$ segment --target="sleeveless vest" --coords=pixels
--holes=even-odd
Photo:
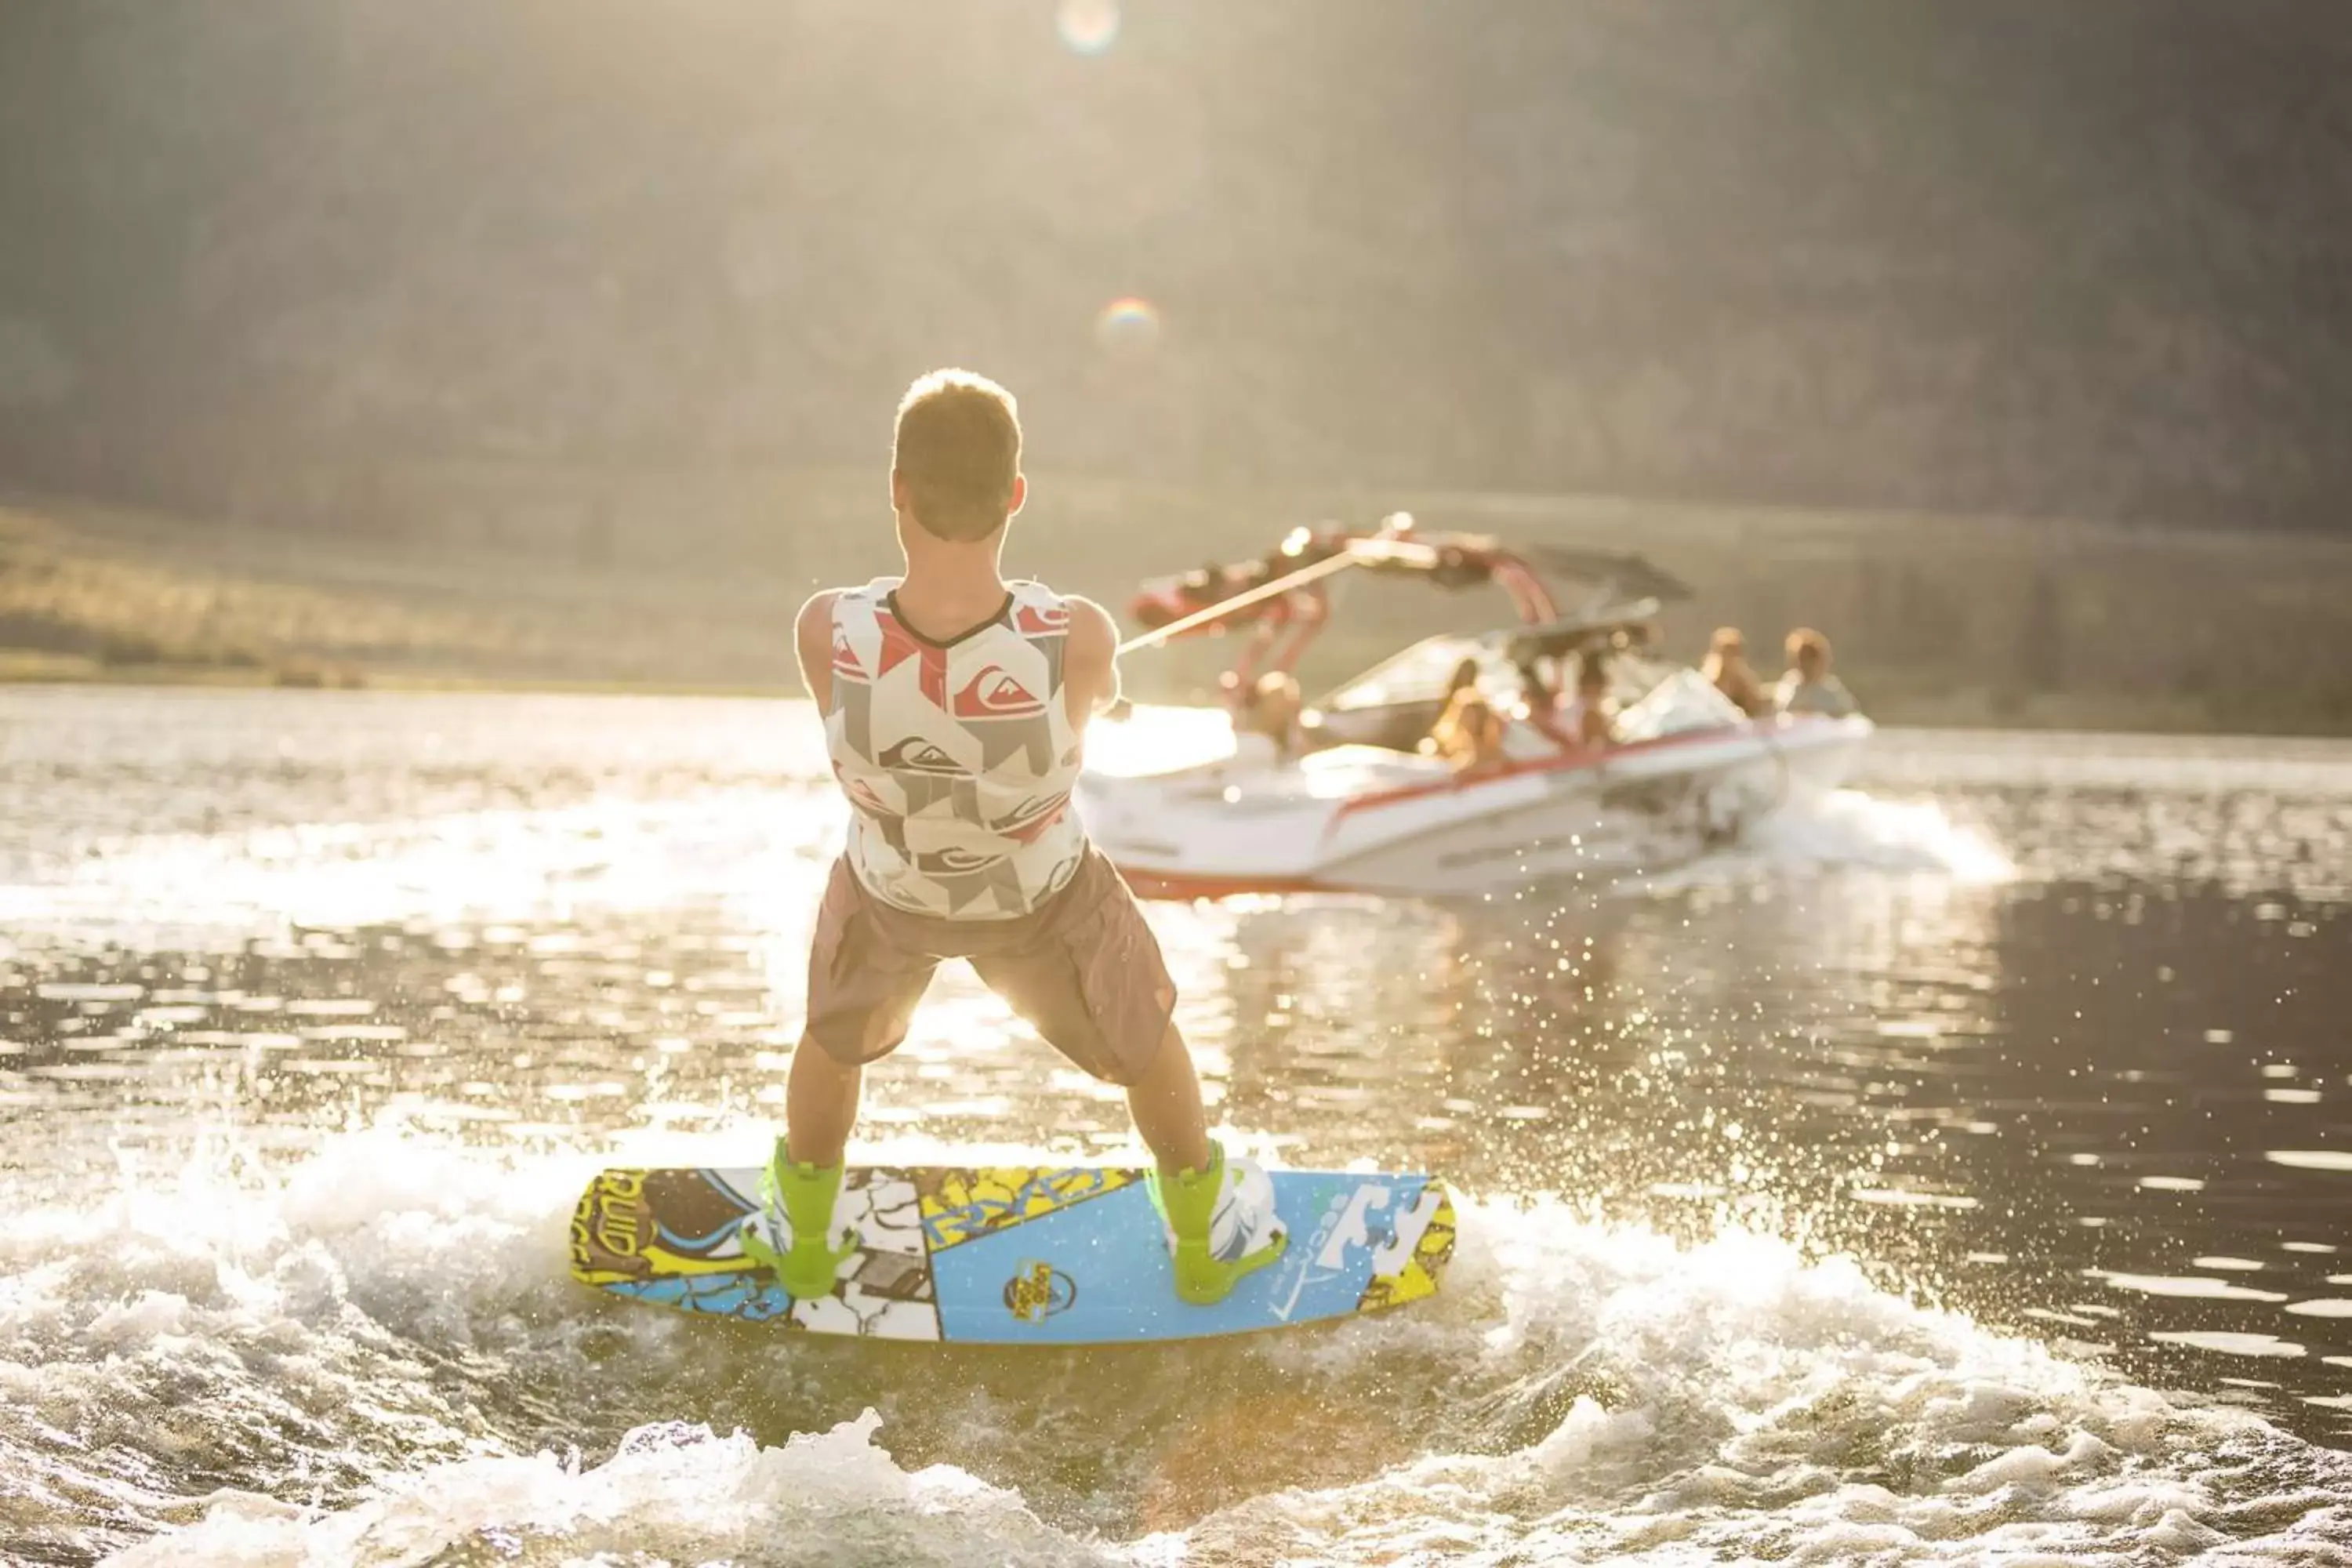
[[[833,770],[853,808],[846,854],[862,887],[885,903],[912,913],[959,920],[1006,920],[1032,913],[1070,881],[1087,847],[1069,797],[1082,762],[1080,742],[1064,695],[1063,668],[1069,614],[1062,599],[1040,584],[1013,583],[1000,615],[947,643],[931,643],[898,620],[892,577],[839,594],[833,604],[831,686],[824,726]]]

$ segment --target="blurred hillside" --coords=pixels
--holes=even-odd
[[[1796,620],[1826,628],[1873,708],[1894,720],[2276,729],[2352,728],[2341,606],[2352,599],[2352,8],[2284,0],[1501,0],[1474,7],[1357,0],[842,4],[840,0],[8,0],[0,6],[0,673],[789,686],[782,617],[806,587],[889,565],[880,472],[893,398],[914,374],[945,362],[988,369],[1021,393],[1039,490],[1013,560],[1118,604],[1136,576],[1260,551],[1294,523],[1414,509],[1427,523],[1646,550],[1704,590],[1667,627],[1690,650],[1717,620],[1768,643]],[[1493,616],[1361,584],[1308,673],[1333,678],[1413,632]],[[1195,689],[1218,650],[1183,647],[1136,672],[1151,695]]]
[[[8,0],[0,34],[0,477],[38,489],[303,531],[467,540],[554,508],[618,553],[670,534],[700,501],[634,476],[873,465],[885,447],[888,401],[914,373],[946,361],[988,368],[1023,394],[1039,466],[1150,486],[1499,490],[2338,530],[2352,487],[2352,9],[2296,0],[1502,0],[1471,8],[1385,0],[841,4],[841,0]],[[1122,295],[1157,309],[1102,321]]]
[[[1717,623],[1743,624],[1769,667],[1782,631],[1801,621],[1830,629],[1846,675],[1875,718],[1899,723],[2332,733],[2352,732],[2352,666],[2342,659],[2343,605],[2352,602],[2352,539],[2059,523],[1434,493],[1264,492],[1121,485],[1041,472],[1007,556],[1014,572],[1041,572],[1124,611],[1142,551],[1162,570],[1260,554],[1301,518],[1370,521],[1380,504],[1409,503],[1426,528],[1485,529],[1518,541],[1615,548],[1630,538],[1699,592],[1661,617],[1669,648],[1695,660]],[[179,518],[68,504],[0,505],[0,677],[601,685],[796,693],[788,617],[813,584],[860,580],[892,568],[889,522],[866,471],[733,477],[738,501],[793,524],[695,530],[682,550],[674,536],[649,535],[616,559],[614,541],[514,530],[414,544],[378,536],[199,527]],[[1301,670],[1311,689],[1336,682],[1430,631],[1482,629],[1509,619],[1496,590],[1443,595],[1423,584],[1354,577],[1336,585],[1339,613]],[[1130,658],[1127,680],[1141,700],[1206,701],[1232,647],[1204,638]]]

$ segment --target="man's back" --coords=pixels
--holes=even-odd
[[[1061,597],[1038,583],[1012,583],[996,615],[946,639],[928,637],[911,626],[895,598],[898,580],[885,578],[833,596],[825,726],[832,767],[854,809],[848,856],[861,883],[879,900],[909,912],[961,920],[1008,919],[1030,913],[1067,883],[1086,848],[1086,836],[1068,803],[1083,752],[1064,686],[1071,610]]]

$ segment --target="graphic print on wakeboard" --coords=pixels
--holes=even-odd
[[[855,1239],[830,1295],[797,1301],[742,1248],[744,1228],[766,1226],[759,1168],[618,1169],[600,1173],[580,1197],[569,1242],[573,1278],[610,1294],[687,1312],[827,1334],[974,1343],[1089,1343],[1171,1340],[1269,1330],[1377,1311],[1434,1295],[1454,1245],[1454,1214],[1445,1188],[1428,1176],[1271,1171],[1276,1207],[1294,1240],[1282,1261],[1244,1279],[1226,1301],[1204,1308],[1177,1300],[1161,1225],[1140,1169],[1071,1167],[856,1167],[845,1173],[835,1214]]]

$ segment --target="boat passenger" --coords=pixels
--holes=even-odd
[[[1780,680],[1774,693],[1775,706],[1780,712],[1843,718],[1859,710],[1856,702],[1840,679],[1831,672],[1831,648],[1825,637],[1811,628],[1801,627],[1790,632],[1784,647],[1790,667]]]
[[[1540,656],[1529,655],[1515,662],[1521,692],[1517,716],[1549,742],[1564,750],[1576,749],[1572,735],[1561,723],[1561,698],[1545,671]]]
[[[1465,658],[1458,664],[1448,682],[1444,709],[1423,745],[1452,764],[1457,773],[1473,774],[1492,771],[1505,763],[1504,721],[1478,688],[1479,664],[1475,658]]]
[[[1297,678],[1286,671],[1269,671],[1252,682],[1233,712],[1236,761],[1269,765],[1286,762],[1305,749],[1301,725],[1302,700]]]
[[[1772,701],[1746,658],[1742,635],[1738,628],[1727,626],[1717,629],[1700,673],[1723,695],[1749,717],[1758,717],[1772,711]]]
[[[1543,722],[1559,707],[1559,697],[1543,670],[1541,657],[1530,655],[1516,662],[1515,667],[1519,680],[1522,700],[1531,721]]]
[[[1561,728],[1574,744],[1586,749],[1601,750],[1616,742],[1607,697],[1609,679],[1604,659],[1597,650],[1587,650],[1579,660],[1575,696],[1561,716]]]

